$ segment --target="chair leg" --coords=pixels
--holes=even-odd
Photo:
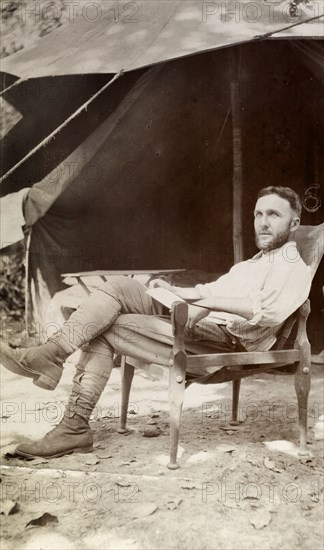
[[[307,436],[308,414],[308,399],[311,381],[311,368],[310,349],[308,354],[302,353],[301,361],[298,364],[294,379],[298,405],[300,445],[299,454],[303,456],[309,454],[307,447]]]
[[[307,300],[299,310],[300,314],[300,318],[298,328],[295,345],[300,351],[300,359],[295,372],[294,380],[297,397],[299,421],[300,445],[299,454],[303,456],[309,454],[307,448],[307,433],[308,399],[311,381],[311,351],[310,344],[307,337],[306,327],[306,323],[310,310],[309,300]]]
[[[232,381],[232,421],[229,423],[232,425],[237,425],[238,423],[239,398],[241,380],[239,379]]]
[[[170,420],[170,463],[167,465],[169,469],[176,469],[180,467],[177,461],[178,444],[182,409],[184,399],[185,387],[186,357],[185,353],[179,352],[174,358],[173,364],[170,366],[169,390]]]
[[[180,467],[177,461],[178,442],[182,408],[184,399],[186,370],[186,355],[184,343],[184,335],[185,327],[188,317],[188,304],[184,302],[176,302],[172,304],[171,313],[171,317],[173,329],[174,339],[173,347],[171,355],[169,374],[169,394],[170,416],[170,461],[168,465],[168,469],[176,469]]]
[[[121,379],[122,383],[121,392],[121,406],[120,423],[117,432],[121,434],[126,434],[130,431],[126,428],[127,420],[127,415],[129,400],[130,391],[134,374],[135,367],[126,364],[126,357],[122,355],[121,364]]]

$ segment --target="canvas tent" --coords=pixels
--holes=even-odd
[[[2,87],[5,99],[13,104],[24,116],[2,140],[4,174],[122,69],[125,73],[75,118],[49,143],[2,181],[0,190],[3,197],[30,186],[24,205],[26,227],[32,227],[29,251],[29,280],[36,312],[44,309],[50,297],[62,287],[61,273],[97,269],[145,269],[182,268],[221,272],[233,264],[233,142],[233,82],[241,140],[241,165],[244,256],[254,252],[251,216],[256,193],[260,186],[274,184],[291,185],[310,200],[304,214],[304,223],[318,224],[321,211],[316,193],[324,171],[322,154],[324,139],[323,100],[324,48],[321,4],[317,5],[315,15],[300,11],[298,21],[287,19],[284,4],[276,5],[276,16],[270,22],[265,2],[224,3],[227,13],[215,13],[221,4],[190,1],[145,2],[138,3],[137,23],[115,25],[110,2],[103,3],[97,21],[88,21],[81,13],[70,25],[41,40],[37,46],[9,57],[2,62]],[[257,9],[256,15],[238,19],[249,4]],[[256,38],[275,31],[276,41]]]

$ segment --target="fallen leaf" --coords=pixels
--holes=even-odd
[[[254,503],[254,501],[258,501],[259,500],[259,496],[257,495],[251,495],[247,494],[243,496],[243,500],[250,501]]]
[[[137,519],[146,517],[151,515],[158,509],[158,505],[154,503],[147,503],[149,504],[138,505],[136,508],[130,515],[132,519]]]
[[[252,513],[250,518],[250,522],[253,526],[254,528],[258,530],[263,528],[267,526],[271,521],[271,515],[269,511],[265,511],[260,510],[262,511],[257,511]]]
[[[94,455],[90,455],[85,458],[84,463],[87,465],[95,465],[99,463],[99,460],[97,456],[93,454]]]
[[[305,457],[300,459],[300,463],[305,465],[311,463],[312,463],[312,457],[308,456],[309,457]]]
[[[15,501],[12,501],[8,500],[9,501],[3,501],[5,502],[0,501],[0,514],[7,516],[12,515],[18,512],[19,508],[19,504]]]
[[[123,482],[125,481],[117,481],[116,484],[117,485],[121,487],[128,487],[132,486],[132,483],[127,481]]]
[[[57,516],[55,516],[49,513],[45,512],[43,515],[38,518],[36,518],[27,523],[25,527],[26,528],[30,526],[44,526],[56,524],[58,523],[58,519]]]
[[[186,489],[195,489],[196,487],[196,485],[192,482],[188,481],[190,480],[186,480],[181,484],[181,488]]]
[[[179,497],[177,498],[173,498],[166,501],[165,504],[166,508],[172,511],[173,510],[177,508],[179,508],[178,507],[182,501],[183,500]]]
[[[104,460],[108,459],[113,458],[113,455],[105,453],[98,453],[97,455],[100,460]]]
[[[147,424],[148,425],[157,425],[157,421],[156,421],[152,419],[148,421]]]
[[[220,429],[227,432],[232,431],[230,432],[235,432],[239,431],[239,428],[234,426],[220,426]]]

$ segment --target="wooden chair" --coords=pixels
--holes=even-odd
[[[187,355],[184,344],[184,331],[188,315],[188,305],[183,302],[177,302],[173,304],[171,317],[174,337],[174,343],[170,359],[169,378],[170,432],[170,461],[167,468],[174,469],[178,468],[177,455],[181,415],[186,385],[186,369],[192,365],[204,367],[208,366],[219,367],[217,373],[212,375],[213,383],[232,381],[233,385],[232,390],[232,422],[237,423],[240,383],[242,378],[266,372],[280,374],[280,370],[294,375],[295,387],[298,405],[300,437],[300,455],[307,455],[307,412],[311,375],[311,352],[307,334],[306,325],[310,310],[309,298],[297,311],[286,320],[278,336],[276,343],[270,351],[241,352],[200,355]],[[313,278],[324,253],[324,224],[317,226],[301,226],[294,235],[300,253],[306,264],[310,267]],[[122,369],[122,400],[119,433],[126,433],[127,412],[130,392],[134,371],[134,367],[124,362]],[[285,350],[286,343],[297,321],[297,331],[293,346]]]

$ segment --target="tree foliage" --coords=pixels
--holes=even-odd
[[[0,269],[0,287],[1,309],[1,315],[3,319],[11,318],[16,320],[22,318],[24,310],[25,296],[25,276],[24,253],[22,248],[13,254],[1,256]]]
[[[60,26],[67,20],[67,12],[64,0],[42,0],[34,3],[27,0],[13,0],[0,4],[0,11],[1,19],[0,23],[1,45],[0,58],[4,58],[36,43],[44,36]],[[22,319],[24,314],[25,292],[25,279],[24,250],[22,246],[16,251],[7,255],[2,255],[0,259],[0,289],[1,315],[2,319]],[[19,121],[21,115],[1,97],[0,110],[0,138],[4,137],[9,130]]]

